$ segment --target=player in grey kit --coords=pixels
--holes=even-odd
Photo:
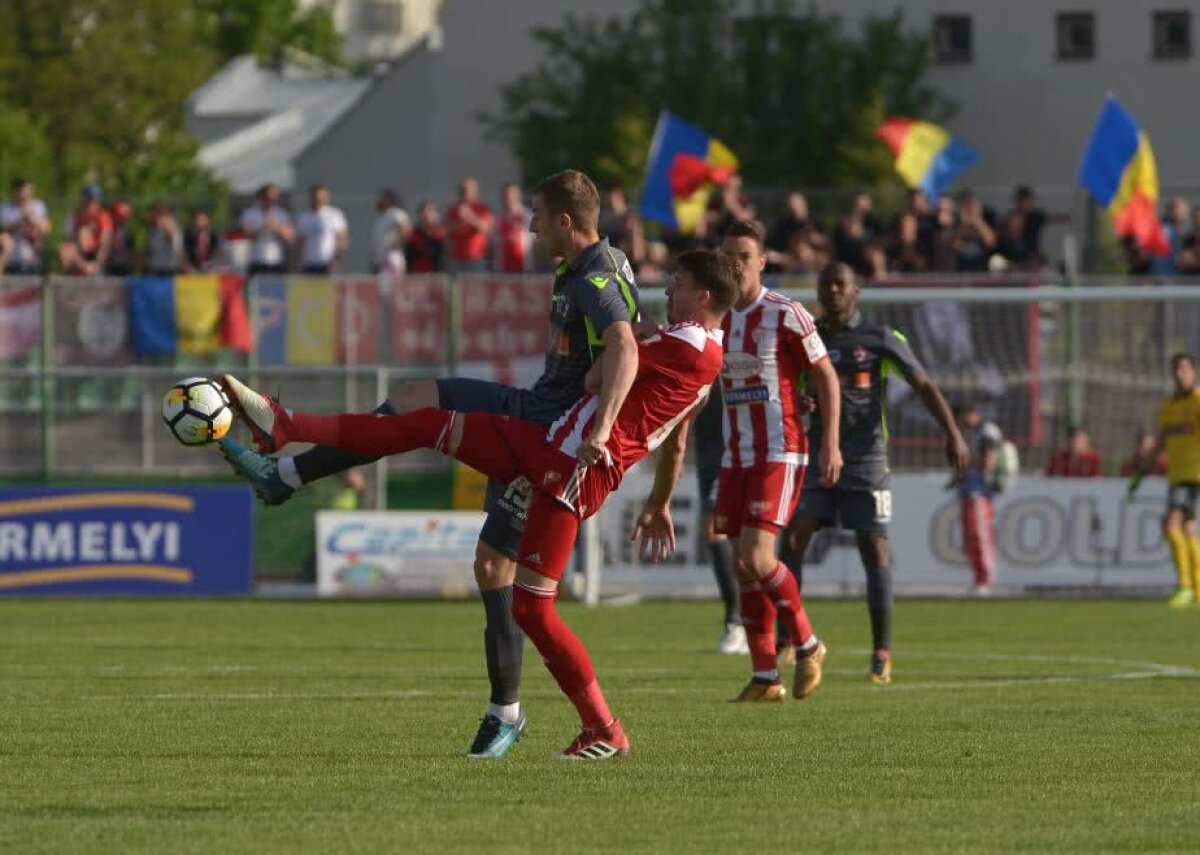
[[[817,476],[822,425],[816,400],[806,399],[803,406],[811,412],[809,428],[810,460],[799,503],[783,541],[784,560],[802,582],[802,559],[815,532],[823,526],[837,526],[854,532],[867,578],[867,597],[874,644],[868,679],[879,686],[891,682],[891,631],[893,598],[887,526],[891,517],[890,472],[887,459],[886,388],[889,378],[897,373],[907,381],[946,434],[946,455],[952,466],[961,472],[968,462],[969,452],[947,402],[930,379],[902,334],[888,326],[866,323],[858,311],[859,284],[852,267],[835,262],[822,269],[818,282],[818,300],[823,312],[816,326],[841,383],[841,448],[844,464],[840,479],[832,488],[822,487]]]
[[[637,345],[631,325],[638,317],[638,293],[627,257],[598,236],[599,195],[592,180],[581,172],[571,170],[550,176],[534,189],[532,229],[549,254],[564,259],[555,272],[550,319],[550,336],[543,374],[530,390],[477,380],[454,378],[408,384],[395,391],[389,400],[404,402],[406,412],[426,407],[506,415],[549,426],[585,394],[584,378],[594,362],[601,362],[602,387],[594,431],[580,447],[581,459],[598,458],[637,371]],[[517,740],[526,722],[518,701],[524,638],[511,613],[517,551],[532,488],[525,479],[509,484],[489,483],[485,522],[477,548],[474,569],[486,613],[485,654],[491,691],[489,705],[467,756],[482,758],[502,758]],[[282,504],[299,486],[369,461],[345,450],[318,447],[295,457],[268,458],[224,439],[221,449],[237,473],[248,480],[266,504]],[[385,403],[378,411],[393,412]]]
[[[740,619],[739,585],[734,566],[733,545],[729,538],[714,531],[715,502],[724,444],[723,435],[724,407],[720,381],[713,385],[706,403],[693,419],[691,431],[694,442],[696,468],[705,539],[710,551],[712,566],[724,607],[724,630],[716,651],[723,654],[749,654],[749,649],[745,631]]]

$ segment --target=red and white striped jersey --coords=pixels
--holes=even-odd
[[[711,385],[720,373],[723,357],[721,330],[707,330],[699,324],[687,322],[665,327],[656,334],[639,342],[637,376],[618,414],[606,448],[611,462],[621,473],[655,450],[666,438],[705,398]],[[592,431],[599,398],[589,394],[582,398],[548,429],[547,440],[565,454],[574,458],[581,443]]]
[[[768,463],[807,464],[807,442],[797,409],[797,383],[800,373],[826,357],[826,351],[810,314],[798,303],[779,294],[765,289],[755,302],[743,310],[730,310],[723,323],[726,350],[721,375],[726,416],[722,464],[723,468],[747,468]]]

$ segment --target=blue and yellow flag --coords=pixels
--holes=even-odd
[[[1079,174],[1079,183],[1090,191],[1098,204],[1105,207],[1112,218],[1115,231],[1120,235],[1132,237],[1142,249],[1164,257],[1171,252],[1171,246],[1161,225],[1157,212],[1159,193],[1156,162],[1147,135],[1114,96],[1108,95],[1089,139]]]
[[[641,212],[645,218],[676,229],[685,234],[693,233],[708,204],[713,188],[724,184],[737,170],[738,160],[727,146],[704,131],[664,111],[659,118],[649,153],[645,180],[641,197]]]
[[[979,159],[979,152],[949,134],[944,128],[929,122],[900,117],[890,117],[876,130],[875,136],[889,147],[894,154],[896,171],[909,188],[922,190],[930,199],[935,200],[945,193],[956,178]]]

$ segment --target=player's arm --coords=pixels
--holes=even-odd
[[[594,464],[602,458],[604,444],[608,441],[618,413],[626,398],[638,371],[638,346],[632,327],[636,306],[626,302],[625,292],[618,281],[605,277],[595,277],[574,284],[574,296],[590,324],[589,337],[598,332],[603,351],[598,361],[601,367],[599,399],[592,432],[579,447],[577,458],[586,465]]]
[[[642,559],[653,561],[664,559],[674,551],[676,544],[673,523],[670,512],[670,500],[681,476],[684,466],[690,420],[684,420],[670,433],[660,448],[656,463],[654,484],[636,524],[632,540],[642,540]]]
[[[840,478],[842,463],[840,447],[841,395],[840,385],[836,372],[827,356],[823,356],[811,366],[810,375],[816,390],[823,427],[822,436],[822,447],[820,451],[821,467],[821,484],[826,487],[833,487]]]
[[[617,415],[626,398],[636,376],[638,367],[638,349],[630,321],[618,321],[608,325],[603,334],[604,350],[600,360],[601,371],[599,401],[592,433],[581,444],[578,454],[580,460],[589,465],[598,462],[602,456],[602,448],[608,440]]]
[[[960,474],[969,465],[970,453],[948,403],[938,388],[927,375],[919,374],[913,376],[909,382],[911,387],[917,394],[927,410],[936,420],[946,436],[946,457],[951,466]]]

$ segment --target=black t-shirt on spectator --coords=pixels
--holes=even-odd
[[[1041,255],[1041,234],[1047,221],[1048,217],[1044,209],[1034,208],[1025,213],[1024,238],[1024,243],[1030,254]]]
[[[833,252],[836,261],[847,264],[853,268],[858,275],[868,277],[874,276],[875,271],[867,251],[871,243],[869,235],[864,233],[863,237],[857,237],[848,233],[840,221],[833,232]]]

